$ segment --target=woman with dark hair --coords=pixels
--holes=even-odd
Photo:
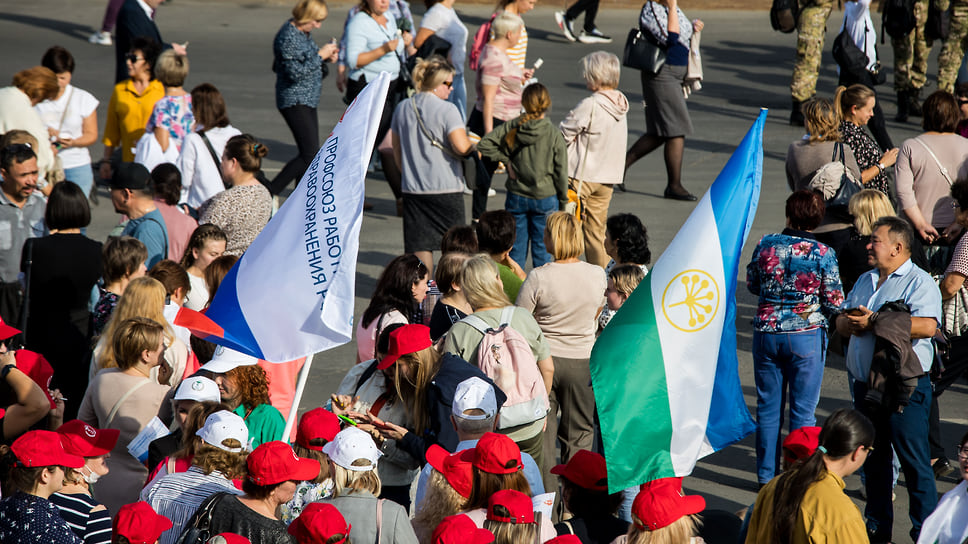
[[[186,203],[192,208],[197,208],[216,194],[221,192],[225,189],[220,170],[222,153],[229,138],[242,134],[239,130],[230,124],[223,95],[212,83],[202,83],[191,90],[192,107],[195,119],[195,129],[185,139],[178,162],[178,167],[182,175],[181,193],[178,202]]]
[[[181,173],[173,163],[162,163],[152,168],[151,177],[155,189],[154,196],[154,202],[157,208],[162,215],[168,236],[168,258],[177,262],[181,260],[188,244],[190,237],[199,224],[178,205],[182,186]]]
[[[394,258],[386,267],[378,280],[371,301],[361,317],[356,329],[357,343],[357,363],[375,358],[376,341],[381,331],[389,325],[395,323],[407,324],[419,321],[416,317],[420,305],[426,297],[429,288],[428,284],[430,277],[428,269],[421,260],[411,253]]]
[[[123,294],[131,280],[144,276],[147,270],[145,264],[147,257],[147,250],[143,243],[135,238],[128,236],[110,237],[102,248],[103,287],[98,285],[99,297],[92,313],[93,329],[92,333],[94,337],[100,336],[107,324],[120,298]]]
[[[85,195],[89,195],[93,187],[93,172],[91,166],[91,156],[87,147],[97,142],[98,132],[96,108],[100,102],[88,92],[71,85],[72,75],[75,68],[74,58],[68,50],[60,46],[54,46],[46,51],[40,64],[54,72],[58,83],[58,93],[53,97],[34,106],[48,130],[49,136],[53,139],[63,166],[66,180],[78,184]]]
[[[272,211],[272,198],[265,186],[256,179],[256,174],[261,170],[261,162],[269,150],[253,136],[249,134],[243,134],[229,139],[223,152],[220,166],[222,177],[228,189],[214,196],[199,207],[199,224],[211,223],[219,226],[227,236],[226,254],[240,256],[249,246],[269,221]]]
[[[273,43],[274,59],[272,69],[276,76],[275,90],[276,106],[292,133],[298,149],[298,155],[289,161],[270,183],[271,194],[277,195],[294,180],[298,183],[318,151],[319,144],[317,108],[320,98],[322,81],[328,73],[325,62],[336,62],[339,48],[335,43],[329,43],[320,48],[309,33],[319,28],[328,15],[328,9],[324,0],[299,0],[292,10],[292,17],[283,24],[276,34]]]
[[[205,269],[216,259],[222,256],[226,248],[227,238],[224,232],[216,225],[208,224],[199,226],[192,234],[180,263],[185,269],[189,277],[191,288],[186,297],[183,305],[193,310],[199,311],[203,309],[209,301],[211,293],[205,278]]]
[[[3,492],[4,500],[0,502],[0,542],[48,542],[54,544],[82,544],[82,540],[75,535],[60,515],[56,506],[48,498],[63,487],[66,468],[79,469],[84,465],[84,457],[66,454],[58,434],[50,431],[36,430],[19,437],[11,446],[0,446],[0,474],[4,487]]]
[[[239,256],[223,254],[209,263],[204,272],[204,279],[209,288],[209,297],[204,306],[209,306],[213,301],[221,282],[238,260]]]
[[[815,425],[815,411],[819,398],[824,369],[827,341],[827,320],[842,308],[844,297],[835,253],[827,246],[817,241],[811,232],[822,222],[825,207],[820,193],[797,190],[786,201],[787,226],[781,233],[766,235],[758,243],[747,269],[747,288],[760,298],[754,320],[753,356],[757,397],[757,421],[756,450],[758,483],[765,484],[774,478],[779,468],[781,450],[778,446],[783,418],[785,399],[789,398],[790,409],[789,430]]]
[[[603,243],[606,253],[611,259],[605,270],[607,274],[614,266],[624,264],[632,264],[640,266],[644,273],[648,273],[648,266],[651,261],[651,252],[648,246],[648,236],[647,229],[638,217],[629,213],[611,215],[606,222],[605,238]]]
[[[129,78],[115,85],[107,110],[107,118],[103,137],[104,153],[99,172],[102,179],[111,179],[113,170],[112,157],[116,149],[120,148],[122,162],[132,162],[134,158],[133,148],[144,133],[155,104],[165,93],[163,84],[154,78],[154,66],[161,51],[161,45],[148,38],[135,38],[132,42],[131,50],[125,55]]]
[[[950,187],[955,181],[968,177],[968,140],[959,136],[954,132],[960,117],[959,106],[953,95],[942,91],[937,91],[929,96],[923,104],[922,126],[925,132],[902,143],[896,165],[896,187],[899,215],[906,218],[913,226],[917,234],[927,246],[949,246],[956,242],[962,229],[955,219],[955,209],[951,204]],[[929,257],[938,250],[926,247]],[[942,270],[951,256],[943,262]]]
[[[828,417],[820,433],[819,445],[814,453],[765,485],[759,493],[750,523],[747,542],[756,543],[819,542],[868,542],[868,535],[864,520],[859,510],[844,492],[844,479],[863,466],[873,448],[875,426],[857,410],[839,409]]]
[[[48,131],[42,119],[33,108],[41,102],[55,98],[60,90],[57,78],[53,71],[42,65],[15,73],[11,86],[0,88],[0,135],[15,129],[27,130],[42,145],[38,145],[34,151],[37,156],[40,178],[44,178],[48,170],[52,167],[54,158]]]
[[[66,408],[65,416],[69,420],[74,418],[88,382],[85,366],[81,362],[90,360],[94,333],[89,308],[91,293],[102,273],[102,244],[87,237],[80,231],[90,223],[91,216],[87,194],[75,183],[68,181],[54,185],[45,212],[45,221],[51,235],[26,240],[22,251],[21,270],[24,274],[26,287],[25,294],[26,310],[25,347],[44,355],[55,371],[52,387],[60,388],[66,398],[74,400]]]
[[[298,457],[288,445],[278,440],[260,445],[246,459],[247,473],[242,482],[243,496],[219,493],[207,499],[203,505],[214,502],[211,517],[210,534],[235,533],[254,542],[266,544],[291,544],[294,540],[287,532],[287,525],[279,519],[279,508],[293,497],[296,487],[296,482],[315,478],[321,469],[317,460]],[[195,524],[203,507],[186,523],[186,528]]]

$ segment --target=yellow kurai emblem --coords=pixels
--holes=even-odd
[[[682,272],[675,276],[665,288],[662,298],[662,308],[663,314],[670,325],[683,332],[696,332],[706,327],[712,320],[718,311],[720,300],[720,287],[710,274],[704,271],[696,269],[690,269]]]

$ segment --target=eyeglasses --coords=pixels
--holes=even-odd
[[[453,84],[453,80],[449,81],[445,81],[441,83],[449,88],[452,88]]]
[[[959,444],[960,445],[956,445],[956,449],[957,455],[960,458],[968,458],[968,445],[967,445],[963,447]]]
[[[874,451],[874,447],[872,446],[867,446],[865,448],[869,455]]]
[[[3,151],[10,153],[14,153],[32,150],[32,146],[28,143],[17,143],[15,144],[10,144],[4,147]]]
[[[959,105],[968,105],[968,99],[958,99],[957,101]]]
[[[145,59],[144,57],[140,57],[132,53],[129,53],[124,56],[125,60],[134,63]]]

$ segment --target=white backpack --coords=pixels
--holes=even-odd
[[[483,334],[477,353],[477,366],[506,394],[507,399],[500,411],[499,430],[533,422],[546,416],[549,410],[548,396],[537,362],[529,344],[524,337],[509,325],[516,306],[507,306],[502,311],[500,324],[496,329],[491,327],[482,319],[472,314],[460,320]]]

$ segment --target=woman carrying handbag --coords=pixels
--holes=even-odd
[[[685,137],[691,135],[693,129],[683,93],[683,82],[686,75],[689,57],[689,45],[693,32],[701,31],[704,25],[701,20],[689,21],[679,8],[677,0],[650,0],[643,6],[639,20],[640,32],[648,39],[665,48],[665,60],[654,74],[645,70],[641,72],[646,118],[646,132],[631,146],[626,155],[625,166],[626,170],[639,159],[663,145],[667,176],[667,184],[663,196],[668,199],[690,201],[698,199],[682,186],[681,174]],[[670,11],[677,15],[669,17]]]

